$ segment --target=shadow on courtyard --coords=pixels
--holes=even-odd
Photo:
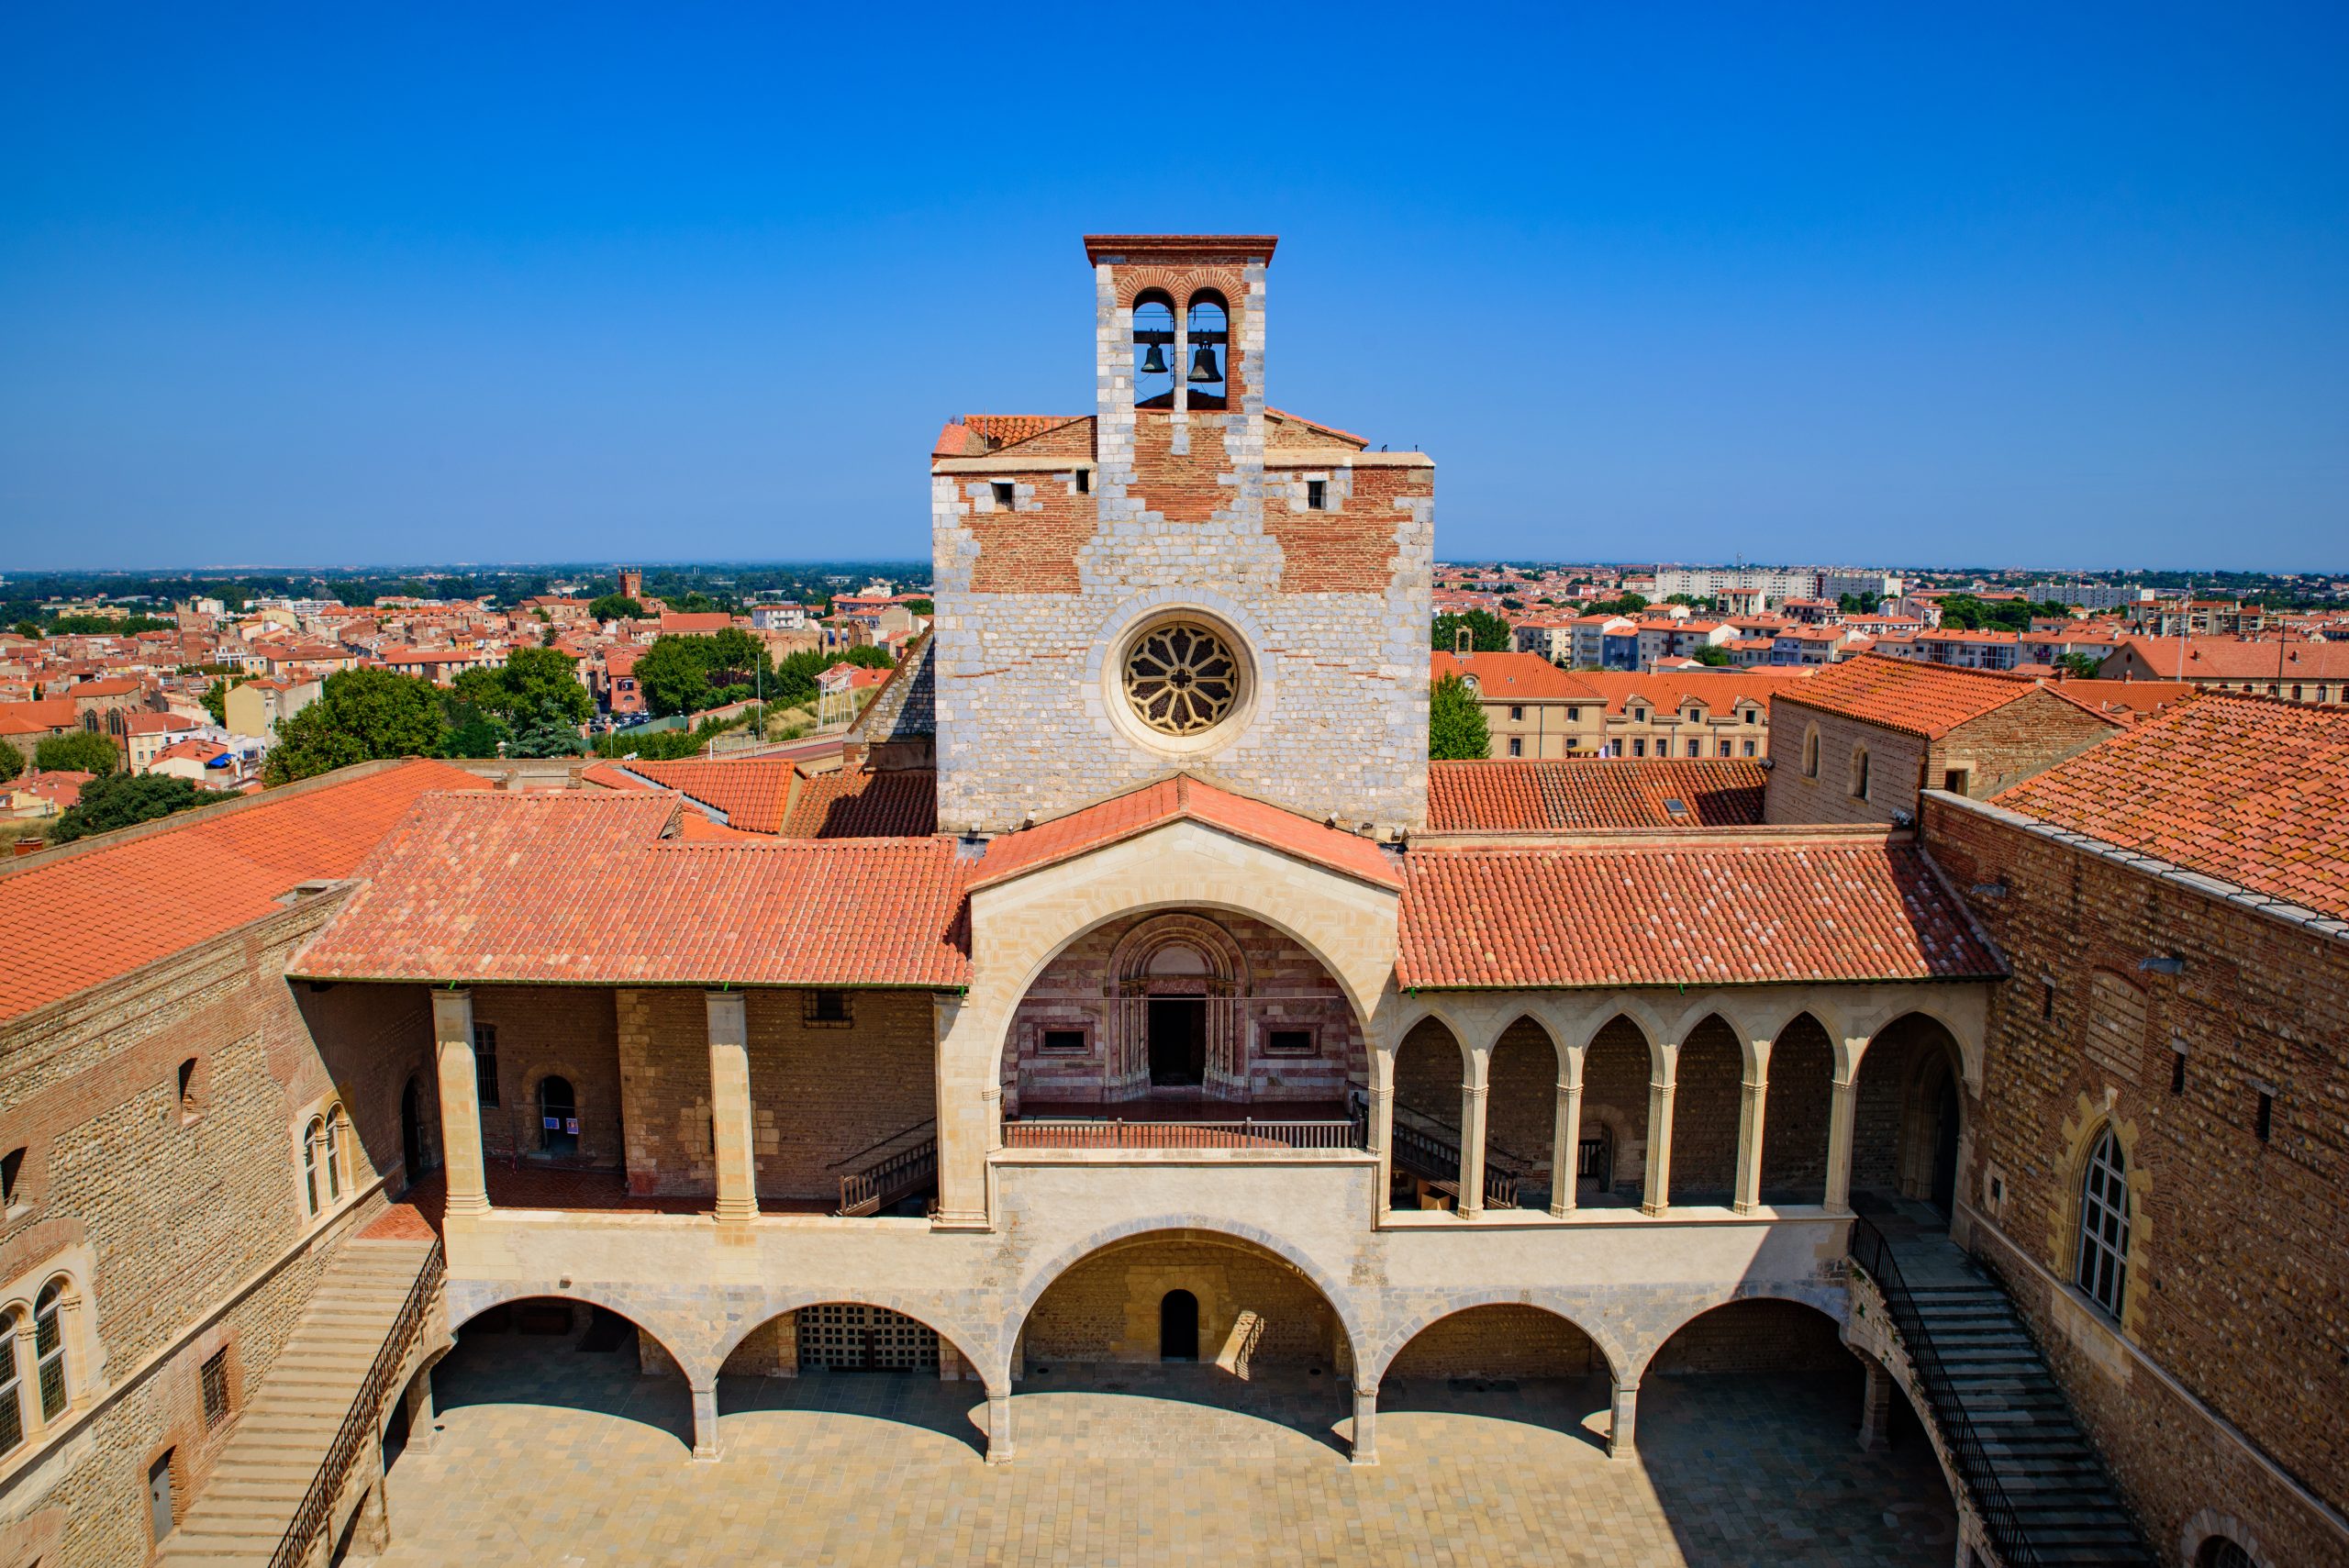
[[[1602,1375],[1578,1378],[1429,1377],[1388,1378],[1381,1386],[1378,1404],[1380,1416],[1419,1414],[1440,1415],[1526,1427],[1554,1433],[1605,1452],[1610,1395],[1609,1381]]]
[[[1154,1429],[1164,1435],[1163,1457],[1197,1453],[1200,1443],[1248,1450],[1263,1445],[1268,1454],[1283,1445],[1283,1432],[1341,1458],[1349,1451],[1343,1423],[1351,1423],[1351,1388],[1330,1373],[1280,1372],[1242,1378],[1212,1364],[1161,1363],[1088,1363],[1047,1362],[1031,1363],[1012,1401],[1014,1432],[1023,1455],[1032,1446],[1023,1434],[1023,1408],[1031,1419],[1025,1425],[1052,1433],[1074,1417],[1099,1437],[1104,1451],[1158,1452],[1163,1445],[1146,1435]],[[1244,1419],[1218,1421],[1217,1415]]]
[[[727,1442],[773,1425],[765,1417],[816,1414],[889,1422],[944,1437],[983,1461],[985,1451],[985,1401],[982,1386],[974,1381],[941,1382],[934,1373],[914,1371],[815,1372],[790,1378],[729,1374],[718,1378],[718,1392],[721,1428]]]
[[[634,1331],[614,1332],[602,1314],[591,1321],[584,1334],[542,1335],[523,1331],[511,1315],[460,1329],[456,1346],[432,1373],[436,1403],[441,1413],[451,1413],[471,1406],[540,1406],[647,1426],[675,1440],[681,1458],[690,1455],[693,1440],[691,1390],[684,1378],[674,1373],[641,1373]]]

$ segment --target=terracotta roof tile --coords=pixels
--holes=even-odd
[[[0,969],[0,1018],[17,1016],[114,978],[278,910],[278,899],[303,881],[346,877],[425,791],[483,789],[470,774],[436,762],[411,761],[364,775],[274,792],[95,839],[0,870],[0,947],[10,958]]]
[[[427,795],[358,872],[364,883],[288,970],[311,978],[622,984],[962,986],[969,977],[963,884],[970,868],[953,840],[935,838],[821,841],[665,837],[681,805],[674,795],[561,792],[498,794]]]
[[[1514,760],[1438,762],[1431,763],[1427,831],[1433,833],[1556,832],[1655,828],[1728,827],[1760,823],[1767,774],[1754,760],[1631,759],[1593,757],[1543,761]],[[1684,809],[1675,813],[1666,803],[1678,801]]]
[[[971,887],[990,885],[1093,851],[1178,819],[1195,820],[1270,848],[1382,886],[1397,887],[1402,884],[1394,862],[1374,843],[1274,806],[1234,795],[1185,775],[1177,775],[991,841]]]
[[[962,422],[966,429],[993,447],[1014,445],[1077,420],[1082,416],[1039,416],[967,415]]]
[[[1818,671],[1798,689],[1779,693],[1780,699],[1935,740],[1961,725],[2020,699],[2040,684],[2030,676],[1966,670],[1876,654],[1865,654]]]
[[[1993,797],[1997,806],[2341,918],[2349,918],[2349,711],[2210,693],[2183,703]]]
[[[1577,701],[1597,705],[1605,699],[1577,673],[1571,673],[1539,653],[1486,651],[1464,656],[1438,650],[1431,653],[1431,680],[1440,681],[1453,674],[1473,682],[1478,696],[1489,701]]]
[[[1917,847],[1878,835],[1843,835],[1762,842],[1725,835],[1717,842],[1478,850],[1417,849],[1406,858],[1397,984],[1408,989],[1822,983],[1993,977],[2004,973],[1994,953]]]
[[[936,775],[931,770],[888,771],[846,770],[805,778],[779,832],[786,838],[837,839],[929,836],[936,831]]]
[[[723,814],[728,826],[755,833],[774,833],[780,828],[788,805],[795,765],[785,758],[749,758],[733,760],[633,761],[616,764],[621,772],[631,773],[661,788],[674,789],[700,804]]]
[[[2128,651],[2162,677],[2172,679],[2279,682],[2349,679],[2349,643],[2325,642],[2247,641],[2226,638],[2203,636],[2187,639],[2129,637],[2115,651]]]

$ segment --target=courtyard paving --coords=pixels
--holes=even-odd
[[[633,1351],[579,1351],[564,1341],[469,1335],[435,1374],[441,1416],[429,1450],[400,1453],[388,1481],[394,1542],[383,1568],[468,1564],[570,1568],[650,1564],[1084,1564],[1118,1568],[1197,1563],[1471,1565],[1948,1564],[1954,1553],[1954,1510],[1930,1450],[1913,1426],[1883,1455],[1857,1452],[1858,1376],[1780,1375],[1654,1378],[1642,1390],[1638,1460],[1606,1458],[1604,1381],[1503,1384],[1390,1381],[1382,1400],[1377,1468],[1346,1463],[1341,1391],[1325,1379],[1286,1376],[1243,1385],[1209,1368],[1066,1369],[1030,1379],[1013,1403],[1017,1463],[984,1464],[979,1386],[897,1373],[726,1379],[721,1385],[722,1462],[691,1462],[689,1399],[682,1379],[638,1374]]]

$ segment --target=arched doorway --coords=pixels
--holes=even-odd
[[[538,1089],[538,1107],[540,1124],[540,1152],[551,1160],[575,1157],[579,1144],[579,1120],[573,1089],[568,1078],[551,1074],[540,1081]]]
[[[1178,1288],[1166,1293],[1160,1303],[1160,1361],[1171,1362],[1195,1362],[1198,1360],[1199,1341],[1199,1311],[1197,1297],[1188,1290]]]
[[[985,1451],[985,1402],[974,1365],[949,1336],[921,1318],[871,1303],[837,1299],[785,1311],[754,1327],[728,1351],[717,1384],[718,1408],[729,1451],[742,1439],[763,1451],[825,1449],[838,1440],[825,1436],[824,1423],[841,1413],[901,1424],[948,1440],[959,1449]]]

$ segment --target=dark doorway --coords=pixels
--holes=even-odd
[[[1165,1294],[1161,1302],[1161,1359],[1164,1362],[1196,1362],[1198,1359],[1199,1335],[1197,1300],[1190,1291],[1178,1289]]]
[[[1960,1109],[1959,1095],[1954,1076],[1944,1069],[1939,1084],[1936,1114],[1935,1145],[1931,1186],[1931,1203],[1944,1215],[1953,1214],[1958,1158]]]
[[[176,1527],[173,1481],[171,1473],[172,1452],[168,1451],[150,1464],[148,1480],[151,1538],[160,1544]]]
[[[579,1125],[573,1088],[566,1078],[551,1075],[540,1082],[538,1092],[541,1129],[541,1150],[549,1157],[566,1158],[577,1153]]]
[[[405,1086],[401,1101],[401,1130],[404,1168],[406,1182],[411,1185],[429,1169],[423,1136],[420,1095],[417,1081],[411,1078]]]
[[[1152,1086],[1198,1086],[1204,1084],[1206,1000],[1204,996],[1152,997],[1149,1002],[1150,1074]]]

